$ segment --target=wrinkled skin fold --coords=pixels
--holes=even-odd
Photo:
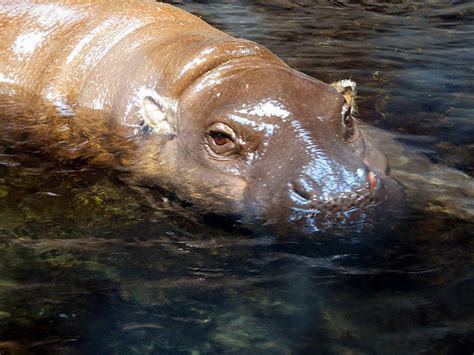
[[[245,225],[270,227],[283,233],[294,231],[306,233],[341,231],[360,231],[374,224],[380,215],[397,208],[401,197],[400,187],[387,175],[388,168],[384,156],[364,135],[353,116],[355,111],[355,83],[345,80],[329,85],[292,69],[265,48],[253,42],[228,36],[190,14],[169,5],[142,1],[45,1],[3,2],[0,6],[1,49],[0,72],[1,93],[4,97],[29,92],[41,98],[41,104],[33,100],[27,110],[16,104],[12,114],[25,120],[38,120],[34,105],[49,107],[50,129],[36,133],[38,143],[58,139],[57,131],[86,131],[88,140],[81,152],[85,157],[96,156],[95,162],[128,171],[127,182],[132,185],[168,191],[201,213],[231,216]],[[4,117],[13,104],[3,98],[0,108]]]

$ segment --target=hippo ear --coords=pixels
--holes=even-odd
[[[165,105],[157,102],[154,98],[150,96],[143,97],[142,110],[143,126],[146,127],[145,131],[152,132],[156,134],[163,135],[174,136],[176,132],[170,119],[169,111]]]
[[[344,96],[345,100],[351,107],[351,114],[355,115],[358,111],[356,101],[357,94],[356,87],[356,83],[350,79],[342,80],[329,84],[337,90],[337,92]]]

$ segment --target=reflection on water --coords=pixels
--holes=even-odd
[[[0,135],[0,285],[0,353],[140,353],[332,353],[336,354],[401,353],[453,354],[470,353],[474,350],[474,288],[472,208],[472,185],[462,171],[473,176],[473,88],[474,8],[470,1],[433,2],[331,1],[280,0],[269,3],[261,0],[231,0],[223,1],[172,1],[229,33],[259,41],[297,68],[328,82],[350,76],[359,83],[359,107],[363,120],[392,131],[405,133],[403,144],[416,154],[423,153],[430,160],[407,156],[394,145],[388,146],[396,167],[405,166],[408,170],[402,175],[415,202],[432,193],[434,203],[409,215],[401,229],[367,242],[341,241],[247,236],[238,231],[206,226],[166,199],[153,208],[107,172],[60,166],[46,161],[37,153],[12,148],[7,136]],[[417,188],[416,183],[431,181],[432,185]]]

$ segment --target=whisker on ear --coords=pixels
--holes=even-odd
[[[144,133],[153,133],[163,135],[170,135],[174,133],[174,131],[171,123],[172,119],[169,117],[170,113],[165,107],[159,103],[151,96],[147,96],[142,99],[142,107],[140,112],[142,120],[142,125]]]
[[[356,102],[357,94],[356,85],[358,85],[354,81],[350,79],[346,79],[334,82],[330,84],[333,88],[335,88],[337,92],[344,96],[347,103],[351,105],[351,115],[356,116],[358,113],[358,108]]]

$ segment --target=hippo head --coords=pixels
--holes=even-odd
[[[377,214],[388,202],[396,184],[386,175],[387,167],[383,155],[366,138],[352,115],[354,107],[353,96],[354,84],[349,81],[339,82],[332,86],[307,76],[288,67],[254,58],[242,58],[229,61],[204,74],[185,90],[178,101],[176,122],[168,138],[154,144],[152,138],[146,146],[162,146],[155,154],[154,148],[145,155],[149,158],[145,163],[149,179],[175,193],[179,198],[192,204],[202,212],[237,217],[242,223],[262,226],[273,226],[280,230],[296,230],[308,232],[359,229],[377,219]]]

